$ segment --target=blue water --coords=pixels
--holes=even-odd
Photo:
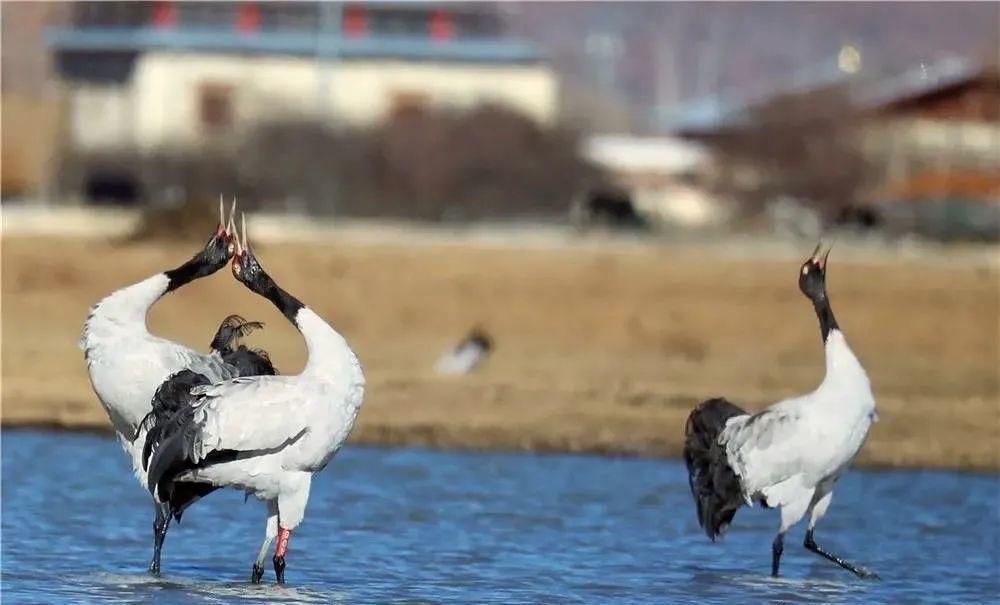
[[[404,449],[347,448],[314,481],[306,518],[290,540],[286,586],[251,585],[246,581],[264,533],[265,507],[234,492],[218,492],[193,507],[167,537],[162,578],[152,578],[145,570],[150,555],[152,507],[132,477],[117,442],[99,436],[8,430],[2,435],[2,596],[4,603],[362,603],[743,603],[755,602],[994,603],[1000,591],[1000,481],[998,477],[936,472],[852,472],[840,482],[829,513],[817,530],[818,543],[882,574],[882,581],[862,581],[801,548],[802,528],[796,528],[786,541],[781,580],[769,578],[770,546],[777,523],[776,511],[742,510],[725,541],[712,545],[696,525],[683,467],[678,462],[573,456],[449,453]]]

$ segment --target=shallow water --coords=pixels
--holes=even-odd
[[[308,603],[731,603],[738,602],[993,603],[1000,591],[1000,477],[934,472],[852,472],[840,482],[830,511],[817,530],[818,543],[882,574],[883,581],[862,581],[800,548],[803,528],[796,528],[786,541],[781,580],[769,578],[770,546],[778,520],[775,511],[742,509],[726,541],[712,545],[697,527],[683,467],[678,462],[546,455],[445,453],[406,449],[347,448],[315,479],[306,519],[290,540],[286,587],[250,585],[246,580],[264,532],[264,506],[233,492],[216,493],[193,507],[167,537],[162,578],[145,573],[151,546],[152,506],[130,474],[117,442],[97,436],[29,431],[4,431],[2,439],[2,597],[5,603]]]

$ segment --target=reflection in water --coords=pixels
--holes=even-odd
[[[883,582],[861,581],[801,548],[802,528],[788,535],[782,579],[769,578],[770,546],[778,520],[775,512],[743,509],[723,542],[711,544],[697,527],[683,466],[673,461],[608,459],[595,457],[452,453],[354,448],[343,451],[315,481],[306,520],[295,533],[288,556],[287,587],[248,584],[250,568],[264,531],[265,510],[236,492],[218,492],[193,507],[167,537],[162,578],[146,574],[152,534],[152,512],[147,496],[138,489],[115,442],[95,436],[60,433],[5,431],[3,437],[3,597],[5,603],[103,602],[284,603],[393,603],[822,602],[987,602],[1000,592],[1000,514],[998,477],[933,472],[847,474],[817,536],[834,551],[848,554],[882,574]]]

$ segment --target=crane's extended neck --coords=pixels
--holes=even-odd
[[[303,374],[321,376],[337,372],[343,363],[352,368],[357,364],[357,360],[346,341],[332,326],[299,300],[279,286],[252,258],[248,265],[251,277],[245,283],[250,289],[269,300],[301,333],[306,343],[308,358]]]
[[[839,330],[839,326],[833,313],[827,294],[825,290],[817,296],[811,298],[819,323],[823,341],[827,343],[831,330]]]
[[[146,317],[150,308],[168,291],[169,279],[165,273],[159,273],[142,281],[118,290],[106,297],[95,305],[87,322],[88,331],[99,325],[107,324],[139,332],[146,332]]]

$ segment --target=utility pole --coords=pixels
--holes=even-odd
[[[339,2],[319,2],[318,26],[316,46],[317,85],[316,96],[316,113],[325,123],[333,120],[333,106],[330,93],[332,80],[332,63],[337,58],[341,33],[342,7]]]
[[[721,58],[725,55],[726,14],[727,6],[713,7],[719,11],[718,15],[709,17],[707,42],[702,45],[703,50],[698,62],[698,81],[696,89],[699,96],[714,95],[718,93]]]
[[[659,130],[663,124],[665,119],[675,107],[679,99],[679,83],[677,65],[677,46],[675,40],[672,35],[669,39],[658,39],[655,43],[655,57],[654,66],[655,72],[654,129]]]

